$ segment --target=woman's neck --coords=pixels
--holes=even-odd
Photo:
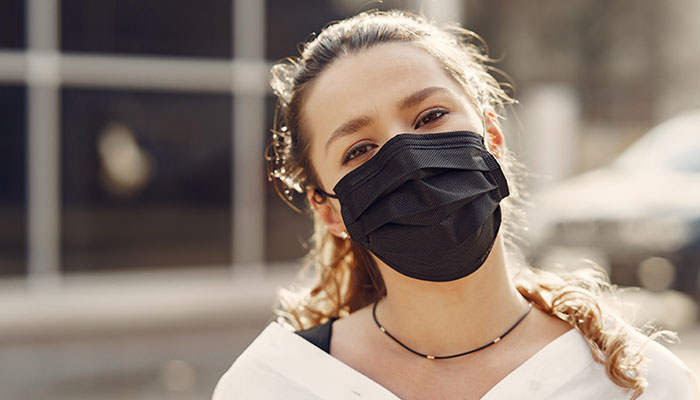
[[[419,352],[441,356],[459,353],[484,345],[500,335],[513,325],[527,308],[527,301],[520,295],[510,279],[506,269],[503,246],[499,235],[490,255],[479,269],[467,277],[451,282],[428,282],[405,277],[384,264],[378,263],[387,289],[387,295],[377,306],[376,315],[379,322],[394,336],[406,345]]]

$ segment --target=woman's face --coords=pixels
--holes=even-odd
[[[310,159],[319,179],[321,188],[327,192],[331,192],[336,183],[346,174],[372,157],[382,145],[397,134],[406,133],[422,134],[461,130],[468,130],[483,134],[483,125],[480,116],[468,100],[462,88],[449,74],[434,57],[424,50],[406,43],[381,44],[337,60],[319,76],[311,88],[302,110],[302,123],[310,137]]]

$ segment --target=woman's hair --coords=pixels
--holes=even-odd
[[[269,176],[283,200],[294,207],[291,202],[294,191],[303,194],[318,187],[318,179],[309,159],[309,134],[302,122],[301,111],[309,90],[323,71],[341,57],[384,43],[409,43],[428,52],[438,60],[463,89],[466,97],[480,114],[503,115],[505,106],[516,102],[494,77],[486,45],[476,34],[458,26],[440,26],[420,16],[401,11],[369,11],[326,26],[318,36],[304,44],[300,57],[287,58],[272,67],[271,85],[277,97],[277,103],[272,137],[266,155]],[[540,309],[569,323],[585,337],[595,359],[603,365],[610,379],[620,387],[631,390],[634,399],[646,388],[646,381],[641,371],[644,359],[641,346],[634,345],[635,329],[606,305],[616,290],[602,270],[592,266],[571,271],[534,269],[527,265],[519,249],[519,233],[525,225],[522,168],[507,150],[498,160],[509,181],[511,196],[502,201],[503,223],[502,231],[508,258],[508,266],[518,291]],[[329,233],[319,217],[314,214],[314,230],[305,267],[307,283],[280,292],[278,314],[281,321],[298,329],[305,329],[325,322],[332,317],[341,317],[372,303],[385,295],[386,289],[374,260],[367,250],[350,240],[342,240]],[[315,200],[326,201],[317,192]]]

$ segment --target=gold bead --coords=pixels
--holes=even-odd
[[[494,344],[500,341],[501,339],[501,337],[497,337],[493,342]]]
[[[432,360],[436,359],[435,358],[435,356],[431,355],[427,355],[426,358]]]

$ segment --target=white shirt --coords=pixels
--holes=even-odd
[[[329,399],[336,400],[353,399],[394,400],[398,397],[366,376],[348,366],[294,333],[273,321],[238,358],[220,380],[214,391],[213,400],[253,399],[293,399],[306,400]],[[482,400],[524,399],[568,400],[573,399],[629,399],[631,394],[612,383],[605,373],[604,367],[593,359],[589,346],[579,332],[572,329],[549,343],[504,378],[483,396]],[[697,383],[692,373],[675,355],[658,343],[650,342],[644,351],[648,361],[646,376],[649,384],[640,400],[672,399],[677,400],[700,399]]]

